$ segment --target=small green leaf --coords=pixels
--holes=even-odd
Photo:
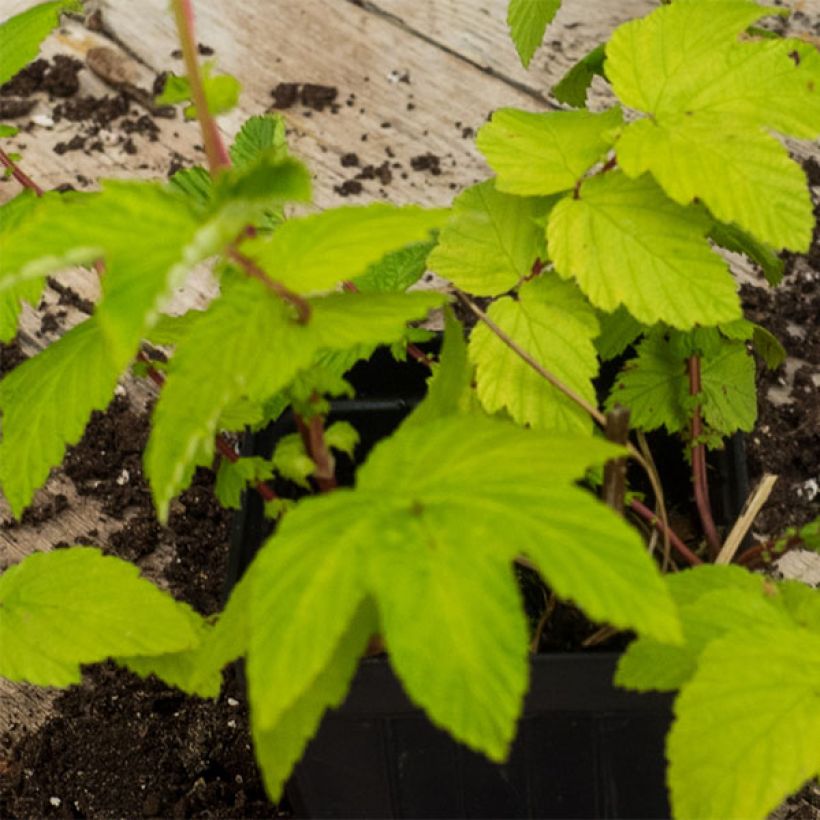
[[[507,15],[507,22],[512,40],[523,66],[527,68],[535,52],[542,42],[547,25],[551,22],[561,5],[561,0],[509,0]]]
[[[218,471],[214,491],[217,498],[223,507],[237,510],[241,508],[242,496],[249,483],[266,480],[272,477],[273,470],[270,462],[260,457],[241,457],[233,462],[226,458],[221,459]]]
[[[431,254],[428,261],[430,268],[460,288],[475,295],[495,295],[513,288],[522,278],[530,275],[536,258],[545,257],[543,230],[536,220],[544,215],[548,207],[545,200],[523,198],[500,193],[493,180],[488,180],[463,191],[454,201],[452,218],[441,231],[438,244]]]
[[[593,340],[599,329],[594,312],[575,284],[561,280],[554,274],[543,274],[520,288],[518,299],[500,298],[491,305],[488,312],[490,318],[541,365],[592,405],[597,403],[592,380],[599,368]],[[588,432],[593,424],[587,413],[547,381],[483,323],[472,331],[469,348],[470,359],[476,365],[477,394],[486,411],[493,414],[504,407],[518,423],[545,430]]]
[[[0,381],[0,412],[2,416],[3,437],[0,443],[0,484],[14,514],[18,518],[30,502],[35,492],[47,479],[50,469],[60,463],[67,446],[78,442],[93,410],[104,410],[111,398],[118,378],[126,362],[112,359],[110,347],[96,320],[92,318],[75,327],[39,354],[25,361]]]
[[[210,204],[213,193],[213,181],[207,170],[199,165],[179,170],[168,179],[170,187],[184,194],[194,206],[203,210]]]
[[[582,185],[579,198],[566,197],[557,204],[550,215],[547,233],[550,255],[559,274],[565,278],[574,277],[591,302],[607,312],[623,304],[635,318],[648,326],[660,321],[684,330],[698,324],[717,324],[740,317],[740,308],[735,284],[724,261],[711,250],[705,237],[711,222],[701,210],[684,208],[668,199],[648,175],[634,181],[615,171],[588,179]]]
[[[232,110],[237,104],[241,90],[241,85],[236,78],[227,74],[213,75],[214,61],[209,61],[202,64],[202,78],[209,114],[218,115]],[[190,84],[187,77],[171,74],[167,76],[163,92],[155,98],[155,104],[159,106],[175,104],[192,100]],[[185,119],[194,119],[196,115],[196,105],[190,104],[184,110]]]
[[[727,817],[764,818],[788,796],[820,772],[820,636],[801,628],[750,628],[715,641],[704,651],[693,679],[683,688],[675,704],[676,719],[667,740],[668,778],[674,815],[680,818]]]
[[[599,313],[600,332],[594,343],[599,355],[604,361],[608,361],[621,355],[645,330],[645,326],[632,316],[622,305],[611,313]]]
[[[545,195],[571,190],[589,169],[605,155],[615,141],[623,120],[621,108],[613,107],[602,113],[593,113],[586,111],[556,111],[545,113],[534,113],[508,108],[498,110],[493,113],[491,121],[482,127],[477,137],[477,146],[497,175],[496,189],[501,192],[526,196]]]
[[[552,96],[559,101],[577,108],[583,108],[586,104],[588,90],[595,76],[604,76],[605,44],[599,44],[574,65],[551,90]]]
[[[770,332],[765,328],[760,325],[755,324],[753,332],[752,342],[754,349],[761,357],[770,370],[775,370],[783,364],[787,357],[787,352],[778,339]]]
[[[38,4],[6,20],[0,27],[0,85],[4,84],[38,56],[41,43],[50,32],[59,24],[61,14],[65,12],[82,12],[82,3],[78,0],[57,0]]]
[[[239,167],[249,166],[263,154],[273,149],[284,155],[287,151],[286,129],[284,119],[279,115],[259,115],[248,118],[243,125],[230,148],[230,156],[234,166]]]
[[[751,260],[759,265],[769,285],[776,286],[782,281],[785,264],[784,260],[769,246],[759,241],[735,225],[720,223],[715,223],[712,227],[709,236],[715,243],[731,251],[744,254]]]
[[[244,244],[242,249],[275,279],[297,293],[314,293],[327,290],[344,280],[356,278],[387,253],[410,243],[427,240],[430,232],[441,226],[450,211],[442,209],[425,209],[415,206],[393,206],[382,203],[372,205],[335,208],[315,215],[290,220],[278,228],[271,237],[254,239]]]
[[[0,123],[0,138],[8,138],[14,136],[19,132],[19,128],[5,124]]]
[[[433,241],[413,243],[396,251],[391,252],[369,266],[365,272],[352,281],[360,292],[402,292],[419,280],[427,269],[427,260],[436,243]]]
[[[316,471],[316,465],[307,453],[300,435],[297,433],[285,436],[278,441],[272,459],[273,466],[282,476],[307,489],[310,485],[307,479]]]
[[[349,422],[341,421],[337,421],[328,426],[325,432],[325,440],[328,447],[343,453],[352,458],[356,447],[359,442],[359,433]]]
[[[134,654],[158,654],[195,646],[200,640],[201,620],[190,608],[179,604],[148,581],[141,579],[136,566],[112,557],[105,557],[97,549],[78,547],[46,553],[38,553],[7,569],[0,578],[0,674],[11,680],[28,682],[43,686],[66,686],[80,681],[80,665],[101,661],[111,656]]]

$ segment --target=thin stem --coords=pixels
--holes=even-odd
[[[207,99],[197,56],[197,48],[194,27],[194,14],[191,0],[171,0],[192,98],[200,125],[207,159],[211,175],[215,176],[219,171],[231,165],[230,158],[220,134],[215,120],[208,109]]]
[[[301,324],[305,324],[309,321],[311,314],[311,307],[309,301],[289,289],[280,283],[270,278],[264,270],[248,257],[243,254],[233,246],[229,246],[226,251],[226,255],[242,267],[249,276],[261,282],[264,286],[278,297],[290,304],[294,307],[297,313],[297,321]]]
[[[602,491],[602,498],[605,503],[622,516],[624,509],[627,462],[625,458],[612,459],[605,464]],[[606,438],[616,444],[624,445],[628,442],[629,430],[629,420],[630,414],[628,408],[617,406],[606,415],[607,422],[605,432]]]
[[[637,514],[653,526],[660,532],[669,538],[670,543],[675,549],[692,567],[703,563],[703,561],[689,549],[676,533],[663,522],[659,518],[655,513],[639,501],[634,498],[630,503],[630,508]]]
[[[324,434],[324,418],[318,414],[311,417],[307,422],[301,415],[294,413],[297,427],[305,450],[316,466],[313,477],[322,493],[335,489],[338,485],[335,476],[335,461],[327,445]]]
[[[713,518],[709,500],[708,482],[706,471],[706,459],[705,444],[700,440],[703,433],[703,429],[700,404],[699,399],[693,410],[691,437],[692,474],[695,500],[703,531],[706,538],[711,556],[716,557],[720,551],[721,543]],[[701,380],[700,357],[694,354],[687,361],[690,395],[698,398],[701,391]]]
[[[20,169],[8,154],[0,147],[0,164],[10,170],[12,176],[24,187],[34,192],[39,197],[43,196],[44,192],[42,188],[24,172]]]
[[[637,430],[636,435],[640,451],[644,460],[642,464],[648,476],[655,495],[655,504],[660,513],[660,518],[664,525],[662,534],[663,540],[663,554],[662,571],[667,572],[671,559],[671,543],[668,535],[670,528],[665,503],[665,498],[659,474],[644,432]]]

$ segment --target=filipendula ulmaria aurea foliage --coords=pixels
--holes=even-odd
[[[591,404],[600,355],[615,355],[640,338],[637,356],[616,387],[621,402],[636,404],[628,375],[646,369],[644,344],[667,366],[652,383],[651,413],[632,406],[636,426],[684,430],[692,411],[678,371],[693,350],[703,358],[703,394],[699,399],[712,441],[754,421],[753,385],[743,376],[729,399],[708,392],[730,360],[751,368],[744,341],[755,332],[742,318],[734,281],[708,238],[778,267],[772,246],[804,250],[812,229],[806,181],[768,130],[808,137],[820,130],[817,99],[818,57],[805,43],[756,39],[743,33],[769,10],[741,1],[680,0],[622,28],[563,85],[582,98],[587,79],[603,71],[622,103],[649,115],[626,126],[620,104],[605,111],[497,112],[478,138],[496,177],[462,192],[450,211],[375,205],[286,218],[284,204],[309,201],[309,175],[287,150],[280,120],[251,118],[230,150],[232,165],[211,176],[203,168],[181,172],[170,183],[104,182],[101,193],[18,197],[0,211],[0,281],[5,339],[14,334],[21,299],[35,300],[49,270],[104,260],[103,294],[93,316],[0,381],[0,483],[17,516],[83,429],[92,410],[103,408],[145,339],[174,348],[154,415],[144,463],[160,519],[200,465],[211,465],[218,431],[262,426],[290,405],[305,419],[323,412],[326,397],[346,393],[345,371],[379,344],[402,345],[413,333],[406,325],[443,303],[444,295],[405,290],[429,266],[468,294],[493,297],[490,316],[512,339]],[[342,702],[357,662],[372,635],[383,635],[391,663],[411,698],[458,740],[498,761],[508,753],[528,682],[528,635],[512,563],[525,558],[561,597],[575,601],[590,617],[639,634],[619,672],[619,682],[643,688],[683,688],[670,745],[672,799],[678,816],[764,812],[818,770],[817,597],[809,590],[762,580],[736,567],[705,567],[663,581],[636,531],[576,483],[587,471],[624,451],[593,435],[590,419],[479,324],[466,342],[462,326],[448,314],[443,349],[425,401],[360,467],[355,486],[271,509],[282,519],[214,623],[160,592],[124,563],[83,546],[26,559],[0,578],[0,672],[11,679],[63,686],[80,680],[80,664],[107,658],[205,697],[218,694],[224,664],[246,657],[254,743],[267,787],[274,800],[326,709]],[[293,438],[269,460],[242,460],[220,470],[220,497],[234,507],[244,486],[278,473],[305,483],[318,468]],[[222,291],[205,311],[163,317],[162,304],[195,264],[212,258]],[[530,60],[558,3],[512,1],[508,20],[523,60]],[[788,677],[801,718],[777,712],[779,731],[762,747],[762,723],[737,724],[738,715],[767,715],[800,646],[800,675]],[[709,607],[711,592],[734,587],[759,617],[713,619],[706,633],[686,607]],[[744,683],[764,626],[778,631],[778,655],[755,667],[760,683],[750,694]],[[738,151],[717,159],[727,139],[757,146],[751,173],[736,168]],[[327,446],[348,451],[355,445],[353,430],[327,429]],[[756,206],[719,181],[742,179]],[[701,756],[717,748],[726,752],[718,770]],[[763,790],[738,794],[741,777]]]

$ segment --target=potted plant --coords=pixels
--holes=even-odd
[[[162,385],[144,461],[160,520],[198,467],[221,455],[218,493],[232,507],[251,484],[278,523],[214,623],[139,578],[135,567],[83,546],[31,556],[0,577],[0,674],[46,686],[78,683],[81,665],[107,658],[202,696],[218,694],[223,665],[245,656],[255,749],[270,796],[276,800],[327,709],[343,704],[352,680],[384,680],[387,700],[406,697],[461,744],[499,764],[510,754],[531,677],[530,637],[514,567],[541,575],[555,597],[576,604],[592,621],[637,634],[619,662],[614,682],[638,690],[680,691],[666,747],[671,807],[676,816],[763,816],[820,769],[820,601],[815,590],[730,566],[749,525],[746,514],[724,540],[711,512],[706,451],[754,422],[754,365],[747,342],[771,362],[782,354],[777,342],[742,316],[733,278],[715,246],[746,253],[776,281],[780,265],[775,249],[805,250],[814,223],[806,179],[770,131],[810,140],[820,132],[820,54],[807,42],[769,37],[757,21],[779,11],[741,0],[677,0],[623,26],[571,71],[554,92],[569,108],[542,113],[498,110],[477,137],[495,177],[461,192],[450,210],[376,204],[287,218],[283,206],[310,200],[310,174],[287,150],[281,120],[252,117],[227,150],[214,123],[232,81],[199,70],[190,0],[173,0],[187,76],[171,80],[160,102],[188,101],[201,126],[209,168],[179,172],[170,183],[108,182],[98,194],[43,194],[5,152],[0,159],[29,190],[0,209],[0,285],[4,336],[13,335],[21,300],[37,301],[46,273],[68,264],[97,265],[104,293],[92,317],[0,381],[0,484],[16,516],[131,365]],[[338,487],[334,452],[352,452],[357,437],[349,424],[326,424],[330,399],[351,392],[344,374],[384,344],[398,346],[431,367],[430,389],[395,431],[373,448],[350,487]],[[661,427],[683,437],[704,544],[687,545],[669,525],[662,485],[642,433]],[[1,42],[15,41],[3,70],[10,76],[26,62],[62,10],[76,6],[68,0],[39,6],[3,24]],[[162,318],[162,303],[196,263],[214,258],[222,292],[204,312]],[[525,62],[531,57],[558,3],[511,0],[510,30]],[[294,427],[270,456],[239,456],[221,432],[263,427],[289,409]],[[449,307],[440,357],[419,350],[417,322],[450,300],[477,320],[468,337]],[[641,702],[656,735],[666,700],[605,691],[602,712]],[[619,101],[597,114],[583,108],[587,85],[596,73],[605,77]],[[632,348],[600,410],[593,383],[602,365]],[[624,486],[626,457],[646,472],[656,510]],[[282,499],[268,482],[275,474],[319,491],[293,504]],[[428,266],[452,284],[450,293],[405,289]],[[657,560],[623,512],[626,508],[660,535]],[[143,340],[174,348],[167,368],[140,352]],[[363,654],[385,650],[386,660],[358,664]],[[593,697],[576,687],[572,710]],[[592,811],[619,810],[602,796]],[[298,780],[315,783],[315,769],[303,768]],[[809,528],[786,544],[817,538]],[[600,484],[606,505],[588,489]]]

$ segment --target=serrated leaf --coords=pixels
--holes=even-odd
[[[183,168],[172,175],[169,179],[169,186],[185,195],[194,206],[203,209],[207,207],[211,201],[213,193],[213,181],[207,170],[201,166],[195,166],[188,168]]]
[[[291,219],[277,229],[272,237],[255,239],[243,244],[243,252],[252,258],[275,279],[297,293],[313,293],[328,290],[343,280],[356,278],[387,253],[410,243],[427,240],[430,232],[442,225],[450,211],[443,209],[424,209],[417,206],[393,206],[382,203],[375,203],[367,206],[340,207],[307,217]]]
[[[511,289],[523,278],[531,274],[533,264],[537,258],[545,256],[543,229],[536,220],[544,215],[548,208],[545,200],[517,197],[498,192],[494,180],[487,180],[464,191],[453,201],[453,216],[441,231],[438,244],[431,254],[428,261],[430,268],[460,288],[474,295],[495,295]]]
[[[820,637],[806,630],[771,628],[734,633],[712,643],[702,654],[696,674],[682,691],[675,704],[676,719],[667,740],[668,776],[672,805],[676,818],[726,817],[764,818],[805,782],[820,772]]]
[[[686,0],[662,7],[645,18],[627,23],[614,33],[607,47],[606,72],[620,100],[652,116],[628,126],[617,148],[619,163],[631,177],[650,171],[673,199],[683,204],[700,198],[721,221],[734,222],[766,243],[798,250],[807,250],[813,226],[812,207],[803,173],[776,140],[761,131],[765,127],[806,139],[820,134],[820,56],[811,45],[796,40],[738,40],[738,36],[752,21],[773,11],[741,0],[702,3]]]
[[[50,32],[59,24],[61,13],[72,11],[82,11],[82,3],[78,0],[58,0],[38,4],[6,20],[0,27],[0,85],[4,84],[38,56],[41,43]]]
[[[387,254],[381,259],[369,266],[366,272],[352,281],[360,292],[402,292],[419,280],[427,269],[427,259],[435,245],[435,241],[413,243],[405,247]]]
[[[619,165],[632,178],[649,171],[673,200],[684,206],[699,198],[719,221],[735,223],[764,243],[800,251],[808,249],[814,222],[811,202],[804,172],[777,139],[769,135],[733,122],[718,120],[715,115],[700,115],[688,112],[683,116],[660,123],[644,119],[629,125],[625,130],[616,148]]]
[[[595,76],[604,76],[605,44],[599,44],[574,65],[551,90],[552,96],[559,101],[577,108],[583,108],[586,104],[588,90]]]
[[[279,115],[258,115],[246,119],[229,150],[233,165],[240,168],[251,164],[262,154],[274,149],[284,154],[287,150],[286,129],[284,119]]]
[[[684,329],[700,324],[711,325],[738,318],[740,310],[735,284],[725,263],[710,248],[705,238],[711,222],[699,209],[681,207],[668,199],[648,175],[634,181],[616,171],[587,179],[582,186],[579,198],[564,197],[551,211],[547,232],[550,255],[559,274],[565,278],[573,277],[593,304],[608,312],[623,304],[638,321],[651,325],[659,321]]]
[[[30,502],[35,492],[47,479],[50,469],[61,462],[67,446],[78,442],[93,410],[104,410],[111,398],[119,375],[125,363],[112,358],[110,347],[93,317],[74,328],[39,354],[25,361],[0,381],[0,408],[3,436],[0,442],[0,484],[14,514],[17,518]]]
[[[529,196],[554,194],[572,189],[589,169],[605,155],[615,141],[623,120],[621,108],[613,107],[602,113],[593,113],[586,111],[556,111],[544,113],[534,113],[508,108],[495,111],[490,122],[480,129],[476,144],[497,176],[496,189],[501,192]]]
[[[600,313],[598,317],[601,331],[595,340],[595,346],[602,360],[607,361],[618,357],[646,330],[645,326],[632,316],[622,305],[611,313]]]
[[[343,453],[352,458],[355,449],[359,442],[359,434],[355,427],[348,422],[342,421],[337,421],[328,426],[325,432],[325,441],[328,447]]]
[[[229,509],[241,509],[242,496],[250,482],[263,481],[272,477],[273,471],[270,462],[260,457],[242,457],[233,462],[226,458],[221,459],[217,474],[214,492],[221,505]]]
[[[235,282],[218,298],[180,341],[169,368],[168,377],[154,412],[154,425],[145,455],[145,463],[159,517],[164,520],[171,499],[188,484],[196,466],[211,462],[214,436],[222,410],[240,398],[261,403],[289,384],[300,370],[309,366],[320,351],[347,349],[359,344],[377,344],[401,337],[406,321],[423,317],[430,308],[445,298],[436,293],[386,294],[335,294],[311,301],[312,316],[304,325],[294,321],[290,308],[256,280],[246,279]]]
[[[561,0],[509,0],[507,15],[507,22],[512,40],[523,66],[527,68],[535,52],[542,42],[547,26],[552,20],[559,9],[561,4]]]
[[[776,286],[782,281],[785,264],[784,260],[769,246],[759,241],[735,225],[716,223],[712,226],[709,237],[719,245],[731,251],[744,254],[751,260],[759,265],[769,285]]]
[[[754,362],[743,342],[726,341],[721,346],[720,352],[713,356],[705,357],[701,363],[702,411],[705,422],[717,432],[728,435],[740,430],[752,431],[757,415],[757,406]]]
[[[304,445],[299,434],[295,433],[281,438],[277,443],[272,460],[273,466],[282,476],[307,489],[310,485],[307,479],[316,471],[316,465],[306,452]]]
[[[599,368],[593,340],[599,329],[594,312],[574,283],[563,281],[553,274],[543,274],[520,288],[518,299],[500,298],[488,310],[489,317],[522,348],[540,364],[591,404],[597,404],[592,380]],[[589,432],[593,423],[586,412],[548,382],[483,323],[475,327],[470,338],[469,355],[476,368],[477,394],[485,410],[492,414],[505,407],[517,422],[543,430]]]
[[[48,553],[37,553],[6,570],[0,579],[0,674],[9,679],[47,686],[66,686],[80,681],[80,664],[102,661],[111,656],[129,654],[158,654],[197,645],[202,622],[189,607],[182,606],[140,576],[136,566],[112,557],[105,557],[97,549],[78,547]]]
[[[372,602],[366,601],[354,615],[327,664],[312,683],[272,727],[262,727],[256,717],[258,712],[251,701],[251,727],[257,759],[268,795],[274,803],[279,800],[285,783],[311,736],[315,733],[326,709],[340,706],[346,695],[358,661],[365,649],[368,639],[378,628]],[[276,689],[271,689],[271,696],[276,696]]]

